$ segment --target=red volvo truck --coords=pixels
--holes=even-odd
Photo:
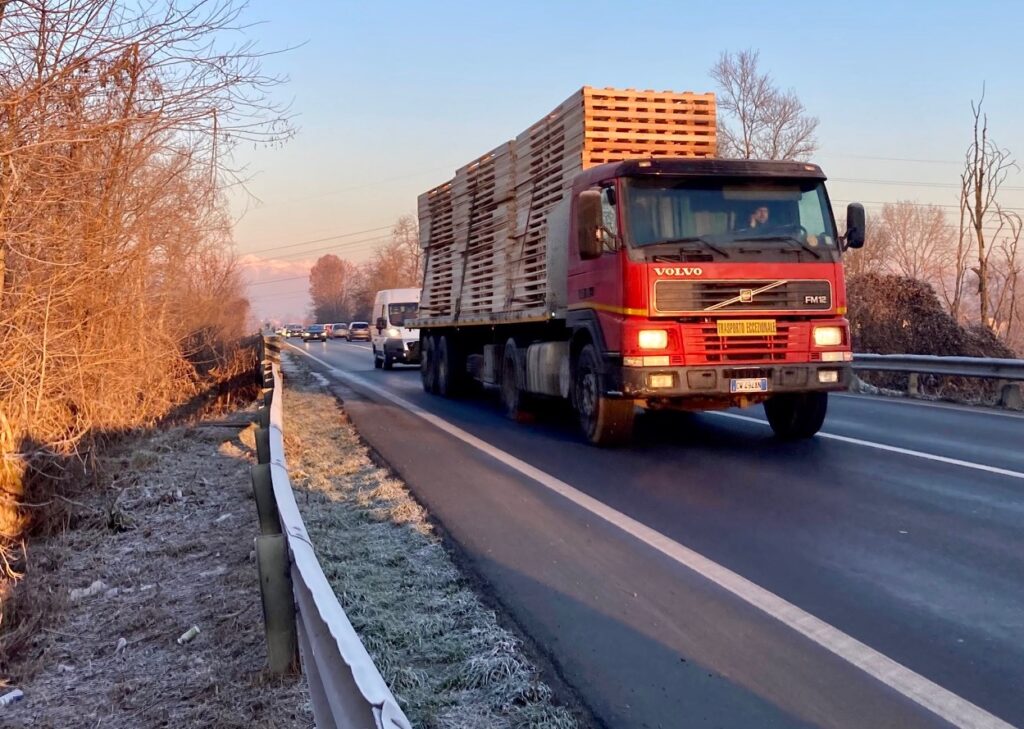
[[[629,128],[641,143],[607,153],[600,132],[620,118],[636,119],[638,105],[656,116],[664,111],[652,92],[584,89],[530,131],[457,172],[455,180],[420,196],[420,221],[426,268],[418,321],[424,390],[451,397],[475,382],[498,387],[506,414],[513,417],[551,397],[571,401],[585,438],[599,446],[629,441],[638,409],[710,410],[763,404],[771,428],[781,439],[808,438],[818,431],[826,415],[828,392],[848,388],[852,359],[841,256],[845,249],[863,246],[865,222],[861,205],[847,206],[847,230],[838,233],[820,167],[808,163],[717,159],[707,153],[713,146],[713,119],[701,143],[694,143],[692,102],[711,95],[674,94],[690,103],[690,114],[677,113],[676,135],[686,138],[675,156],[640,156],[666,129],[663,121],[654,134]],[[610,111],[600,107],[601,95],[622,95],[631,103]],[[563,142],[550,154],[552,128]],[[582,135],[565,134],[582,125]]]

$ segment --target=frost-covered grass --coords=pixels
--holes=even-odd
[[[520,643],[477,598],[433,532],[422,507],[411,497],[406,486],[372,463],[363,444],[334,398],[324,393],[300,363],[285,360],[286,451],[299,505],[324,570],[352,623],[415,727],[515,728],[560,729],[578,726],[571,711],[552,702],[552,693],[523,652]]]

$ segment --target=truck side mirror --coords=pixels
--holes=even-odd
[[[376,328],[381,331],[387,327],[387,320],[383,317],[378,317],[376,321]]]
[[[862,204],[856,203],[850,203],[847,208],[847,230],[845,236],[845,242],[846,248],[855,249],[862,248],[865,242],[866,220],[865,210]]]
[[[600,234],[603,223],[601,193],[597,190],[585,190],[579,194],[577,199],[576,214],[577,238],[578,248],[581,259],[586,260],[598,258],[603,254],[603,245]]]

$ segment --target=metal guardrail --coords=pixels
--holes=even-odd
[[[854,354],[853,366],[855,370],[899,372],[985,378],[1012,381],[1024,381],[1024,360],[968,357],[953,357],[897,354],[893,355],[865,354]]]
[[[321,729],[375,728],[380,729],[411,729],[411,725],[360,640],[337,599],[319,563],[295,501],[284,453],[282,382],[279,361],[262,365],[263,384],[268,387],[256,439],[258,464],[251,469],[261,529],[256,551],[268,644],[268,662],[272,671],[282,673],[302,666],[308,682],[316,725]],[[276,342],[264,342],[264,350],[273,359]]]

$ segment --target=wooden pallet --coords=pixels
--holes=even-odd
[[[421,307],[424,317],[454,321],[464,317],[479,322],[494,314],[511,315],[544,308],[547,295],[547,214],[566,195],[579,172],[595,165],[635,158],[695,156],[714,156],[716,150],[715,95],[584,87],[514,139],[458,169],[453,179],[421,195],[418,201],[421,237],[426,259]]]

